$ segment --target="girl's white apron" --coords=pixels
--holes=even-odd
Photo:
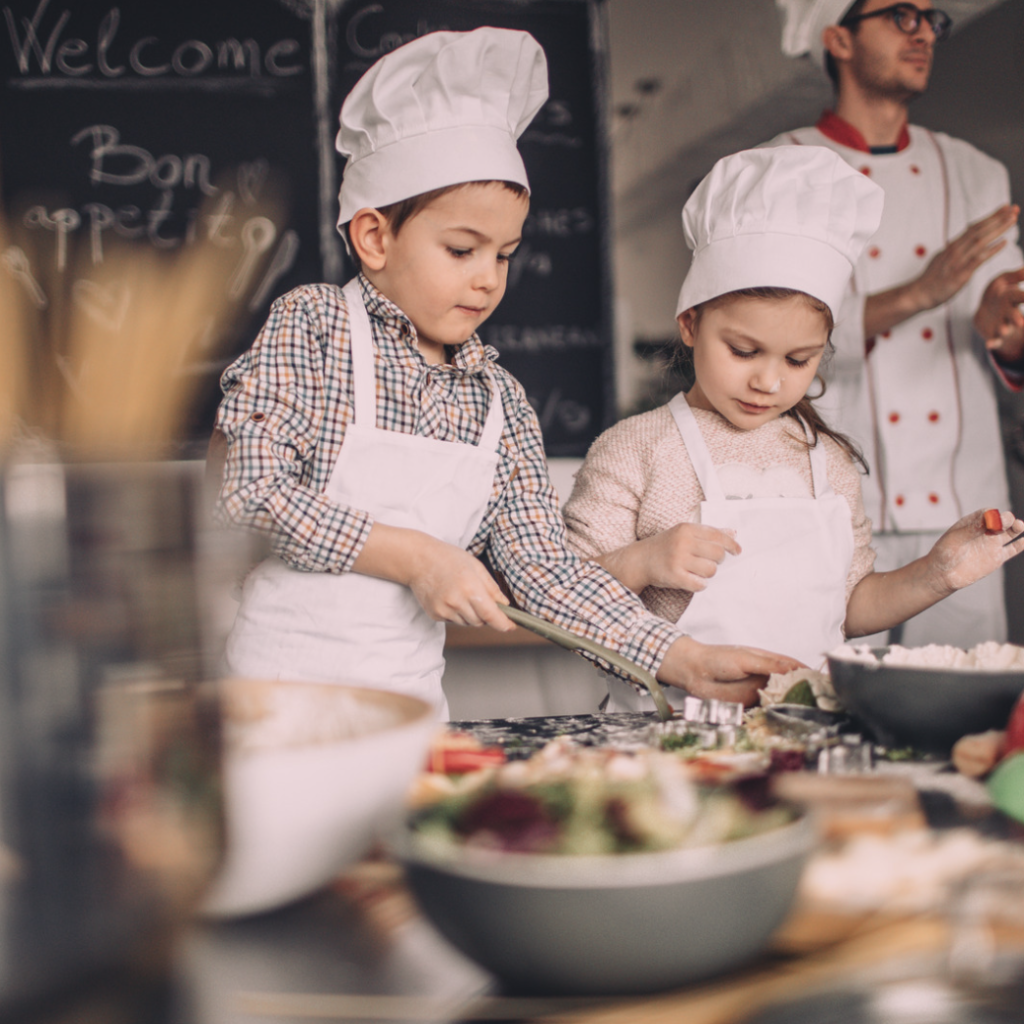
[[[374,686],[423,698],[434,706],[440,719],[449,716],[441,685],[445,626],[429,617],[408,587],[354,572],[340,574],[296,571],[274,556],[261,563],[246,579],[241,604],[225,653],[229,673],[242,676]],[[504,420],[499,390],[488,373],[492,396],[479,445],[444,441],[377,428],[373,337],[357,278],[343,288],[349,313],[354,383],[354,414],[324,493],[332,500],[367,511],[379,523],[418,530],[465,549],[483,518],[492,489]]]
[[[700,522],[734,532],[743,552],[738,556],[728,555],[704,591],[696,593],[677,624],[701,643],[753,646],[795,657],[811,667],[818,668],[826,652],[843,642],[842,626],[846,616],[846,582],[855,550],[849,503],[832,489],[827,477],[827,456],[822,442],[810,450],[814,498],[769,498],[727,499],[695,417],[682,393],[669,403],[704,495],[700,508]],[[608,711],[653,711],[653,701],[623,681],[610,677]],[[671,704],[680,708],[686,695],[681,689],[665,688]]]

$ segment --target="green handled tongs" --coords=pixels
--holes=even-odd
[[[499,603],[499,607],[506,616],[517,624],[548,640],[572,651],[582,650],[601,658],[647,688],[654,702],[661,720],[669,720],[673,713],[660,685],[652,674],[628,659],[600,644],[577,635],[561,627],[527,612]]]

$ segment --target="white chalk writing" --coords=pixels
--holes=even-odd
[[[297,40],[288,38],[276,40],[263,50],[257,40],[229,38],[220,40],[187,39],[177,42],[167,42],[152,34],[133,40],[120,40],[121,17],[120,8],[111,7],[88,38],[68,33],[73,13],[67,7],[51,18],[46,18],[50,0],[39,0],[32,17],[22,16],[19,23],[11,7],[3,7],[9,40],[18,70],[21,76],[69,81],[100,78],[109,82],[119,80],[124,84],[166,76],[189,80],[210,75],[288,78],[304,73],[306,69],[300,58],[301,48]]]

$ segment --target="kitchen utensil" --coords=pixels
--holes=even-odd
[[[430,741],[439,726],[428,703],[397,693],[337,685],[230,679],[223,682],[226,735],[223,784],[227,823],[227,852],[223,866],[202,907],[209,916],[230,917],[255,913],[278,907],[314,892],[367,852],[382,827],[390,826],[416,773],[424,767]]]
[[[921,751],[948,756],[954,743],[963,735],[1004,728],[1014,704],[1024,689],[1024,669],[992,670],[961,668],[935,668],[885,664],[881,660],[888,648],[880,648],[873,651],[877,660],[870,662],[854,660],[828,655],[831,679],[838,698],[845,710],[864,724],[879,743],[891,747],[909,746]]]
[[[410,829],[402,829],[391,840],[419,904],[438,929],[465,954],[498,975],[515,990],[572,994],[643,993],[677,986],[733,968],[758,952],[789,911],[805,860],[816,839],[808,818],[802,817],[787,825],[752,837],[703,847],[652,853],[593,856],[560,856],[502,853],[477,849],[439,850]]]
[[[601,658],[627,674],[634,680],[648,689],[661,719],[668,720],[673,714],[660,685],[653,675],[635,663],[602,645],[594,641],[579,636],[563,628],[522,610],[506,605],[498,604],[505,615],[517,624],[571,651],[585,651]]]

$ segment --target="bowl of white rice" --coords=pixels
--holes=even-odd
[[[849,644],[838,647],[828,655],[830,677],[841,707],[868,727],[876,741],[890,747],[911,747],[922,752],[948,755],[954,743],[964,735],[1005,728],[1012,707],[1024,689],[1024,647],[987,641],[968,650],[942,645],[907,648],[895,645],[883,649]]]
[[[223,777],[226,836],[226,857],[202,908],[206,915],[229,918],[271,910],[315,892],[362,856],[402,812],[406,792],[426,760],[429,745],[439,723],[427,703],[401,694],[349,686],[229,678],[221,683],[225,727]]]

